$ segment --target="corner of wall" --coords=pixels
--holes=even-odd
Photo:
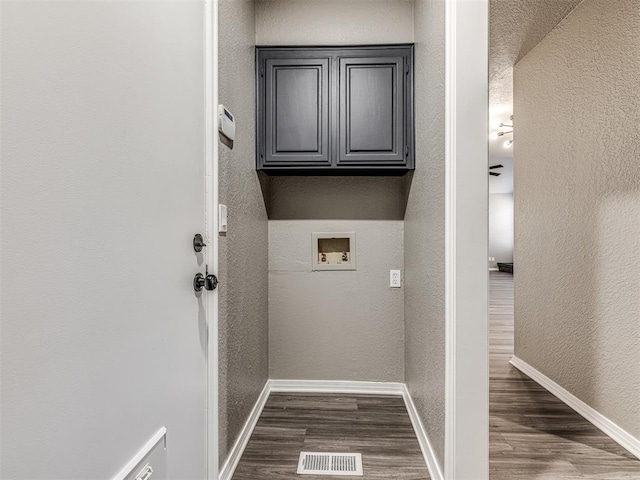
[[[221,282],[219,289],[219,414],[220,435],[219,448],[221,464],[227,457],[268,377],[268,219],[269,179],[255,171],[255,89],[254,85],[255,31],[255,5],[253,0],[219,0],[219,48],[221,52],[219,68],[219,101],[230,108],[236,118],[236,139],[231,146],[224,143],[219,144],[220,157],[219,202],[228,206],[228,232],[219,240],[219,275]]]

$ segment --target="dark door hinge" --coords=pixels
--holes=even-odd
[[[409,156],[409,147],[407,144],[405,147],[405,156]]]

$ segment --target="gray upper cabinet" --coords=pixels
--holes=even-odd
[[[382,57],[343,57],[339,58],[340,78],[339,150],[337,164],[341,166],[367,164],[406,165],[405,154],[406,139],[405,124],[404,77],[405,71],[403,58],[392,51],[392,56]]]
[[[257,169],[270,174],[383,174],[402,174],[414,168],[413,141],[413,45],[393,45],[369,47],[257,47],[256,62],[257,86]]]
[[[287,165],[294,162],[307,166],[321,166],[328,167],[332,164],[329,149],[329,130],[330,126],[329,111],[329,58],[272,58],[266,60],[265,65],[264,142],[263,167]]]

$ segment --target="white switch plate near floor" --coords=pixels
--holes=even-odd
[[[390,270],[390,287],[393,288],[400,288],[401,286],[401,270]]]

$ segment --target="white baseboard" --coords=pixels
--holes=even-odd
[[[310,393],[328,393],[351,394],[390,395],[402,395],[403,389],[403,383],[390,382],[340,381],[308,380],[283,380],[273,379],[269,381],[271,392]]]
[[[323,393],[385,395],[395,395],[403,397],[412,424],[432,480],[444,480],[442,469],[437,460],[423,425],[407,388],[405,384],[394,382],[331,381],[313,380],[285,380],[273,379],[268,380],[253,409],[219,474],[219,480],[231,480],[232,477],[265,405],[270,393]]]
[[[269,385],[269,381],[267,381],[238,437],[231,450],[226,460],[219,473],[219,480],[231,480],[237,466],[247,445],[268,398],[270,393]]]
[[[489,267],[489,271],[499,271],[499,268],[497,267]]]
[[[546,389],[611,438],[635,456],[640,458],[640,439],[636,438],[619,426],[572,394],[542,373],[518,357],[513,356],[510,363],[516,368]]]
[[[426,431],[422,422],[406,385],[402,383],[403,389],[402,395],[417,438],[432,480],[444,480],[443,469],[438,461],[429,439]]]

